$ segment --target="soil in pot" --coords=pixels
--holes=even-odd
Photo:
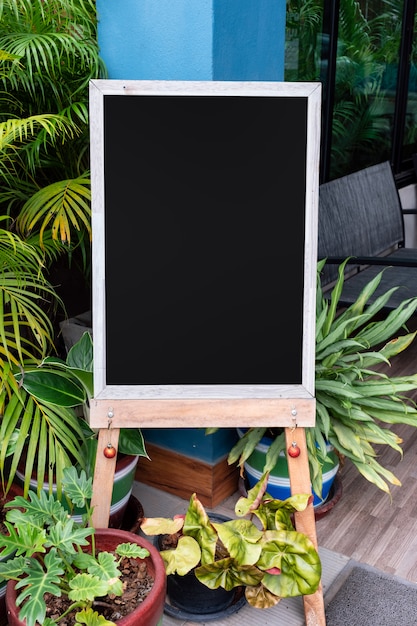
[[[161,624],[166,594],[166,576],[163,562],[157,549],[151,544],[139,536],[126,531],[107,529],[98,529],[95,534],[97,549],[112,552],[116,545],[123,542],[135,542],[149,550],[150,556],[145,559],[123,559],[120,568],[122,572],[122,580],[126,587],[125,591],[121,597],[111,597],[107,596],[99,599],[94,603],[94,609],[108,620],[117,622],[118,626],[129,626],[137,623],[143,626],[156,626]],[[24,626],[24,622],[19,621],[16,603],[15,581],[8,581],[6,593],[6,603],[9,626]],[[64,599],[49,595],[47,616],[53,618],[60,614],[66,608]],[[75,614],[70,614],[59,622],[59,626],[79,626],[75,619]]]
[[[125,587],[125,591],[121,597],[114,597],[107,596],[102,598],[93,605],[96,611],[108,620],[115,622],[132,613],[137,607],[148,595],[154,583],[153,577],[148,570],[146,562],[135,559],[129,559],[125,558],[121,560],[122,580]],[[47,603],[48,603],[47,617],[51,618],[55,618],[66,610],[71,603],[67,598],[53,596],[46,594]],[[75,615],[75,611],[64,618],[59,622],[60,626],[76,626]]]

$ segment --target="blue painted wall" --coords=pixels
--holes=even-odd
[[[110,78],[162,80],[283,80],[286,1],[282,0],[118,0],[116,4],[110,0],[97,0],[99,23],[98,31],[101,54],[107,66]]]
[[[286,5],[285,0],[214,0],[213,57],[213,80],[259,80],[270,81],[283,80],[284,72],[284,56]]]

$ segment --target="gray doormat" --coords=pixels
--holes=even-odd
[[[375,569],[357,562],[349,562],[331,586],[326,595],[326,626],[398,626],[402,624],[409,626],[417,626],[417,584],[386,574]]]

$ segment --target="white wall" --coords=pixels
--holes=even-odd
[[[404,216],[405,228],[405,243],[406,247],[412,247],[417,248],[417,215],[410,214]],[[399,193],[403,209],[417,208],[417,185],[413,184],[399,190]]]

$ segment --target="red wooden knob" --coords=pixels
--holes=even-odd
[[[300,449],[296,442],[293,442],[289,448],[288,447],[288,452],[289,456],[295,458],[299,456],[301,451],[300,450]]]

